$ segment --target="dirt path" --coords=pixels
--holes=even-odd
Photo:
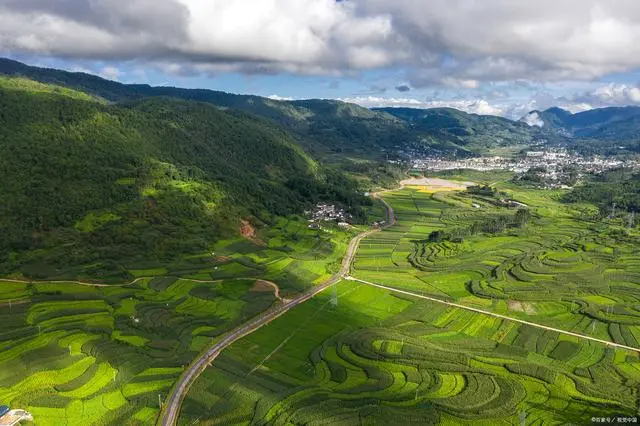
[[[249,291],[254,291],[258,292],[263,291],[273,291],[275,298],[284,303],[290,302],[290,299],[282,298],[280,294],[280,289],[278,285],[274,282],[265,280],[257,280],[254,285]]]
[[[562,334],[573,336],[581,339],[593,341],[607,345],[640,353],[640,348],[636,348],[585,335],[551,327],[528,321],[510,317],[484,310],[446,301],[432,297],[374,283],[348,276],[344,279],[353,281],[394,292],[427,300],[441,304],[486,315],[501,319],[531,326],[537,328],[549,331],[553,331]]]

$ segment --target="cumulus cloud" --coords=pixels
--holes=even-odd
[[[295,99],[291,97],[285,97],[274,94],[266,97],[272,100],[281,101],[291,101]]]
[[[143,59],[174,64],[201,66],[197,71],[235,70],[265,73],[274,72],[329,73],[352,69],[357,70],[387,66],[402,59],[403,50],[391,48],[396,44],[390,16],[383,14],[361,15],[350,2],[337,2],[329,0],[233,0],[130,0],[123,2],[116,0],[3,0],[0,4],[0,50],[4,51],[86,59],[116,60],[129,59]]]
[[[403,107],[423,109],[434,108],[454,108],[469,113],[484,115],[504,115],[504,110],[498,106],[489,104],[486,100],[420,100],[412,98],[402,98],[366,96],[364,97],[352,97],[338,99],[345,102],[355,103],[368,108],[379,107]]]
[[[506,2],[502,0],[431,0],[427,9],[423,3],[409,0],[369,0],[361,3],[371,13],[388,13],[394,17],[394,26],[409,41],[417,59],[424,52],[445,52],[441,61],[444,76],[483,81],[522,78],[542,80],[573,78],[588,79],[606,74],[636,68],[640,63],[640,58],[630,54],[640,40],[640,4],[633,0],[619,0],[614,2],[602,0],[541,0],[534,2]],[[427,65],[432,59],[431,55],[426,55]]]
[[[538,112],[533,111],[522,118],[524,122],[531,127],[535,126],[540,128],[544,126],[544,122],[541,118]]]
[[[143,59],[195,68],[195,72],[212,72],[230,70],[264,73],[277,72],[338,74],[351,71],[396,66],[407,67],[410,86],[439,85],[475,89],[485,82],[522,79],[544,81],[557,81],[565,79],[591,79],[611,73],[640,68],[640,56],[632,54],[640,41],[640,4],[635,0],[541,0],[534,2],[507,2],[503,0],[429,0],[428,5],[414,0],[369,0],[349,1],[321,0],[121,0],[1,0],[0,5],[0,50],[70,58],[110,60]]]
[[[570,97],[573,101],[594,107],[611,106],[619,106],[636,105],[640,104],[640,87],[631,85],[610,83],[606,85],[599,87],[594,90],[576,95]]]
[[[397,91],[402,92],[407,92],[411,91],[411,86],[406,84],[400,84],[395,87]]]

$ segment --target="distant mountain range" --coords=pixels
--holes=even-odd
[[[640,131],[640,107],[604,108],[573,114],[556,106],[543,111],[533,111],[517,121],[495,116],[469,114],[452,108],[415,109],[409,108],[367,108],[339,101],[314,99],[309,100],[279,101],[252,95],[240,95],[205,89],[186,89],[171,87],[154,87],[144,84],[123,84],[90,74],[35,67],[13,60],[0,58],[0,75],[22,76],[41,83],[58,85],[87,93],[99,99],[114,103],[129,102],[151,97],[167,97],[208,103],[224,109],[240,110],[268,119],[288,131],[303,149],[316,158],[341,163],[354,158],[375,159],[388,159],[400,151],[411,151],[416,153],[467,156],[487,154],[509,148],[513,151],[532,145],[546,144],[567,146],[590,153],[615,154],[624,144],[626,151],[637,151]]]
[[[240,110],[266,118],[281,126],[293,135],[302,147],[314,156],[341,161],[346,155],[365,158],[385,158],[397,151],[411,149],[419,152],[465,156],[482,154],[495,147],[522,146],[535,142],[540,136],[541,132],[524,124],[499,117],[469,114],[450,108],[425,109],[389,108],[368,109],[357,105],[331,100],[318,100],[278,101],[258,96],[230,94],[225,92],[202,89],[184,89],[172,87],[155,87],[137,84],[123,84],[88,74],[34,67],[16,61],[0,58],[0,74],[25,77],[42,83],[59,85],[87,93],[109,102],[121,103],[151,97],[168,97],[209,103],[219,107]]]
[[[611,107],[595,109],[573,114],[568,111],[555,107],[542,111],[532,111],[520,120],[531,126],[558,133],[573,138],[579,138],[598,139],[606,141],[619,141],[623,142],[640,140],[640,107],[630,106],[626,107]]]

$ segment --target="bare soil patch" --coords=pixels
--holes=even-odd
[[[523,312],[530,315],[535,314],[536,312],[535,308],[534,308],[532,303],[528,302],[524,302],[512,300],[508,300],[508,309],[512,311]]]
[[[471,182],[460,182],[447,180],[439,178],[429,178],[423,177],[421,178],[416,178],[408,179],[401,181],[401,185],[406,186],[416,186],[425,187],[430,190],[437,191],[445,191],[464,190],[468,187],[475,184]]]
[[[246,220],[241,220],[240,230],[240,234],[245,238],[260,246],[266,246],[266,243],[264,241],[257,237],[257,233],[256,228],[252,226],[250,222]]]
[[[290,300],[280,297],[280,290],[277,284],[273,282],[264,280],[257,280],[254,284],[250,291],[257,292],[273,292],[275,297],[279,300],[285,303]]]

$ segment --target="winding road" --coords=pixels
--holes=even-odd
[[[372,229],[359,234],[350,241],[339,271],[326,281],[297,296],[286,303],[279,305],[250,321],[231,331],[227,335],[212,346],[198,358],[189,365],[172,389],[160,413],[157,424],[164,426],[176,425],[182,403],[190,387],[200,375],[225,348],[244,337],[279,317],[294,307],[309,300],[318,294],[337,283],[347,276],[351,268],[352,263],[359,246],[361,240],[383,229],[393,226],[396,220],[392,207],[376,193],[371,195],[381,201],[386,209],[387,220],[384,226]]]

